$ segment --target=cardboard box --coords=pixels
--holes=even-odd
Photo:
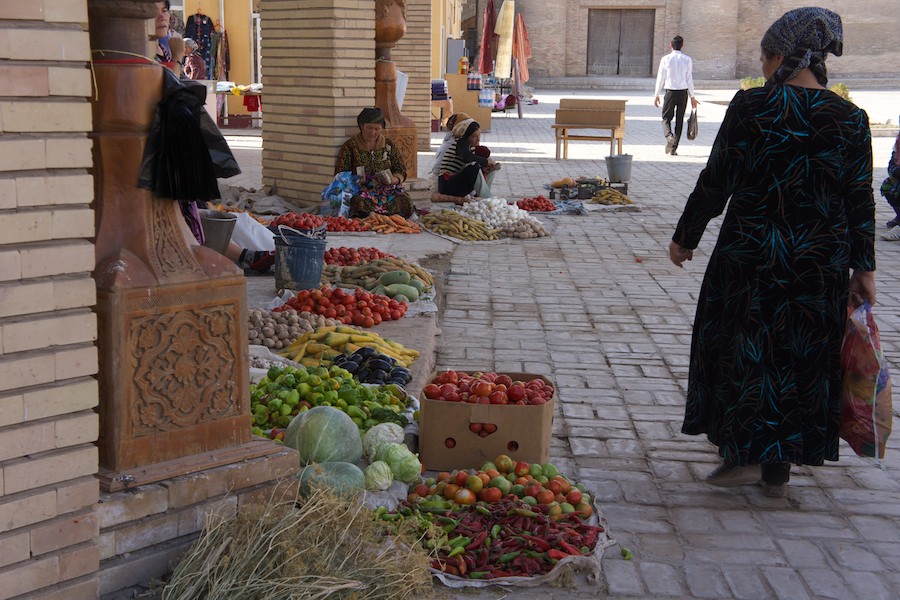
[[[420,459],[427,470],[446,471],[457,469],[479,468],[484,462],[492,461],[501,454],[506,454],[518,461],[545,463],[549,461],[553,414],[557,396],[555,387],[551,400],[543,405],[508,405],[474,404],[421,398],[419,443]],[[469,423],[494,423],[497,427],[496,432],[484,437],[469,430]],[[551,381],[544,376],[522,373],[499,373],[507,375],[514,381],[528,381],[539,378],[552,385]],[[455,442],[454,448],[447,448],[446,439],[451,437]],[[432,382],[439,372],[433,372],[427,381]],[[517,444],[517,449],[511,451],[510,444]]]

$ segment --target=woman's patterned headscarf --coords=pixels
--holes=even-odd
[[[789,11],[771,25],[762,38],[761,47],[768,52],[784,56],[784,62],[772,77],[773,83],[782,83],[796,76],[799,71],[809,67],[823,86],[827,84],[827,72],[824,62],[828,52],[838,56],[842,55],[842,23],[839,15],[827,9],[816,7],[807,7]]]

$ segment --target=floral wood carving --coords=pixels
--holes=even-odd
[[[191,254],[187,245],[180,239],[181,233],[179,228],[170,222],[173,206],[166,206],[167,202],[175,204],[175,200],[158,199],[150,203],[151,213],[149,220],[149,238],[153,246],[149,257],[153,270],[160,275],[170,275],[182,272],[195,273],[199,276],[203,276],[203,270]],[[180,214],[176,217],[181,218]]]
[[[230,375],[240,364],[232,349],[241,346],[236,342],[238,310],[237,305],[221,305],[136,318],[131,323],[131,352],[134,368],[133,382],[136,389],[132,409],[132,433],[134,437],[175,430],[201,423],[239,415],[241,394]]]

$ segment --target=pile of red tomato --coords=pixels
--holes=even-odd
[[[350,219],[343,217],[326,216],[325,221],[327,231],[332,232],[360,232],[369,231],[369,226],[359,219]]]
[[[384,258],[394,258],[394,255],[382,251],[373,247],[362,247],[358,248],[344,247],[338,247],[326,250],[324,254],[324,262],[329,265],[348,266],[357,265],[361,263]]]
[[[270,227],[276,227],[279,225],[284,225],[296,229],[314,229],[322,227],[325,223],[322,217],[308,213],[299,213],[289,212],[279,216],[272,221]]]
[[[493,373],[478,373],[471,375],[467,373],[448,370],[436,376],[433,381],[422,389],[426,398],[434,400],[487,404],[539,405],[547,403],[554,395],[554,387],[542,378],[537,377],[528,381],[513,381],[508,375]]]
[[[324,286],[320,289],[305,290],[298,292],[296,296],[288,300],[285,305],[275,311],[292,308],[300,312],[305,311],[340,321],[345,324],[350,324],[361,327],[372,327],[384,321],[401,319],[409,306],[406,302],[398,302],[384,295],[371,293],[360,288],[351,293],[338,288]]]
[[[523,210],[534,212],[551,212],[557,209],[556,208],[555,204],[542,195],[530,198],[528,197],[524,198],[516,203],[517,207]]]

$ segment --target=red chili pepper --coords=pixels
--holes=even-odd
[[[478,533],[472,542],[466,546],[465,550],[470,551],[474,550],[482,545],[487,538],[488,532],[484,530]]]
[[[581,553],[579,549],[564,540],[559,540],[558,543],[561,549],[567,552],[571,555],[580,555]]]
[[[595,530],[588,532],[583,538],[583,544],[589,548],[593,548],[597,538],[598,534],[599,533]]]
[[[521,535],[525,540],[531,542],[538,550],[542,551],[546,551],[552,548],[550,544],[544,540],[533,536],[527,535]]]
[[[561,560],[565,558],[569,555],[562,551],[554,548],[548,551],[547,554],[550,559]]]

